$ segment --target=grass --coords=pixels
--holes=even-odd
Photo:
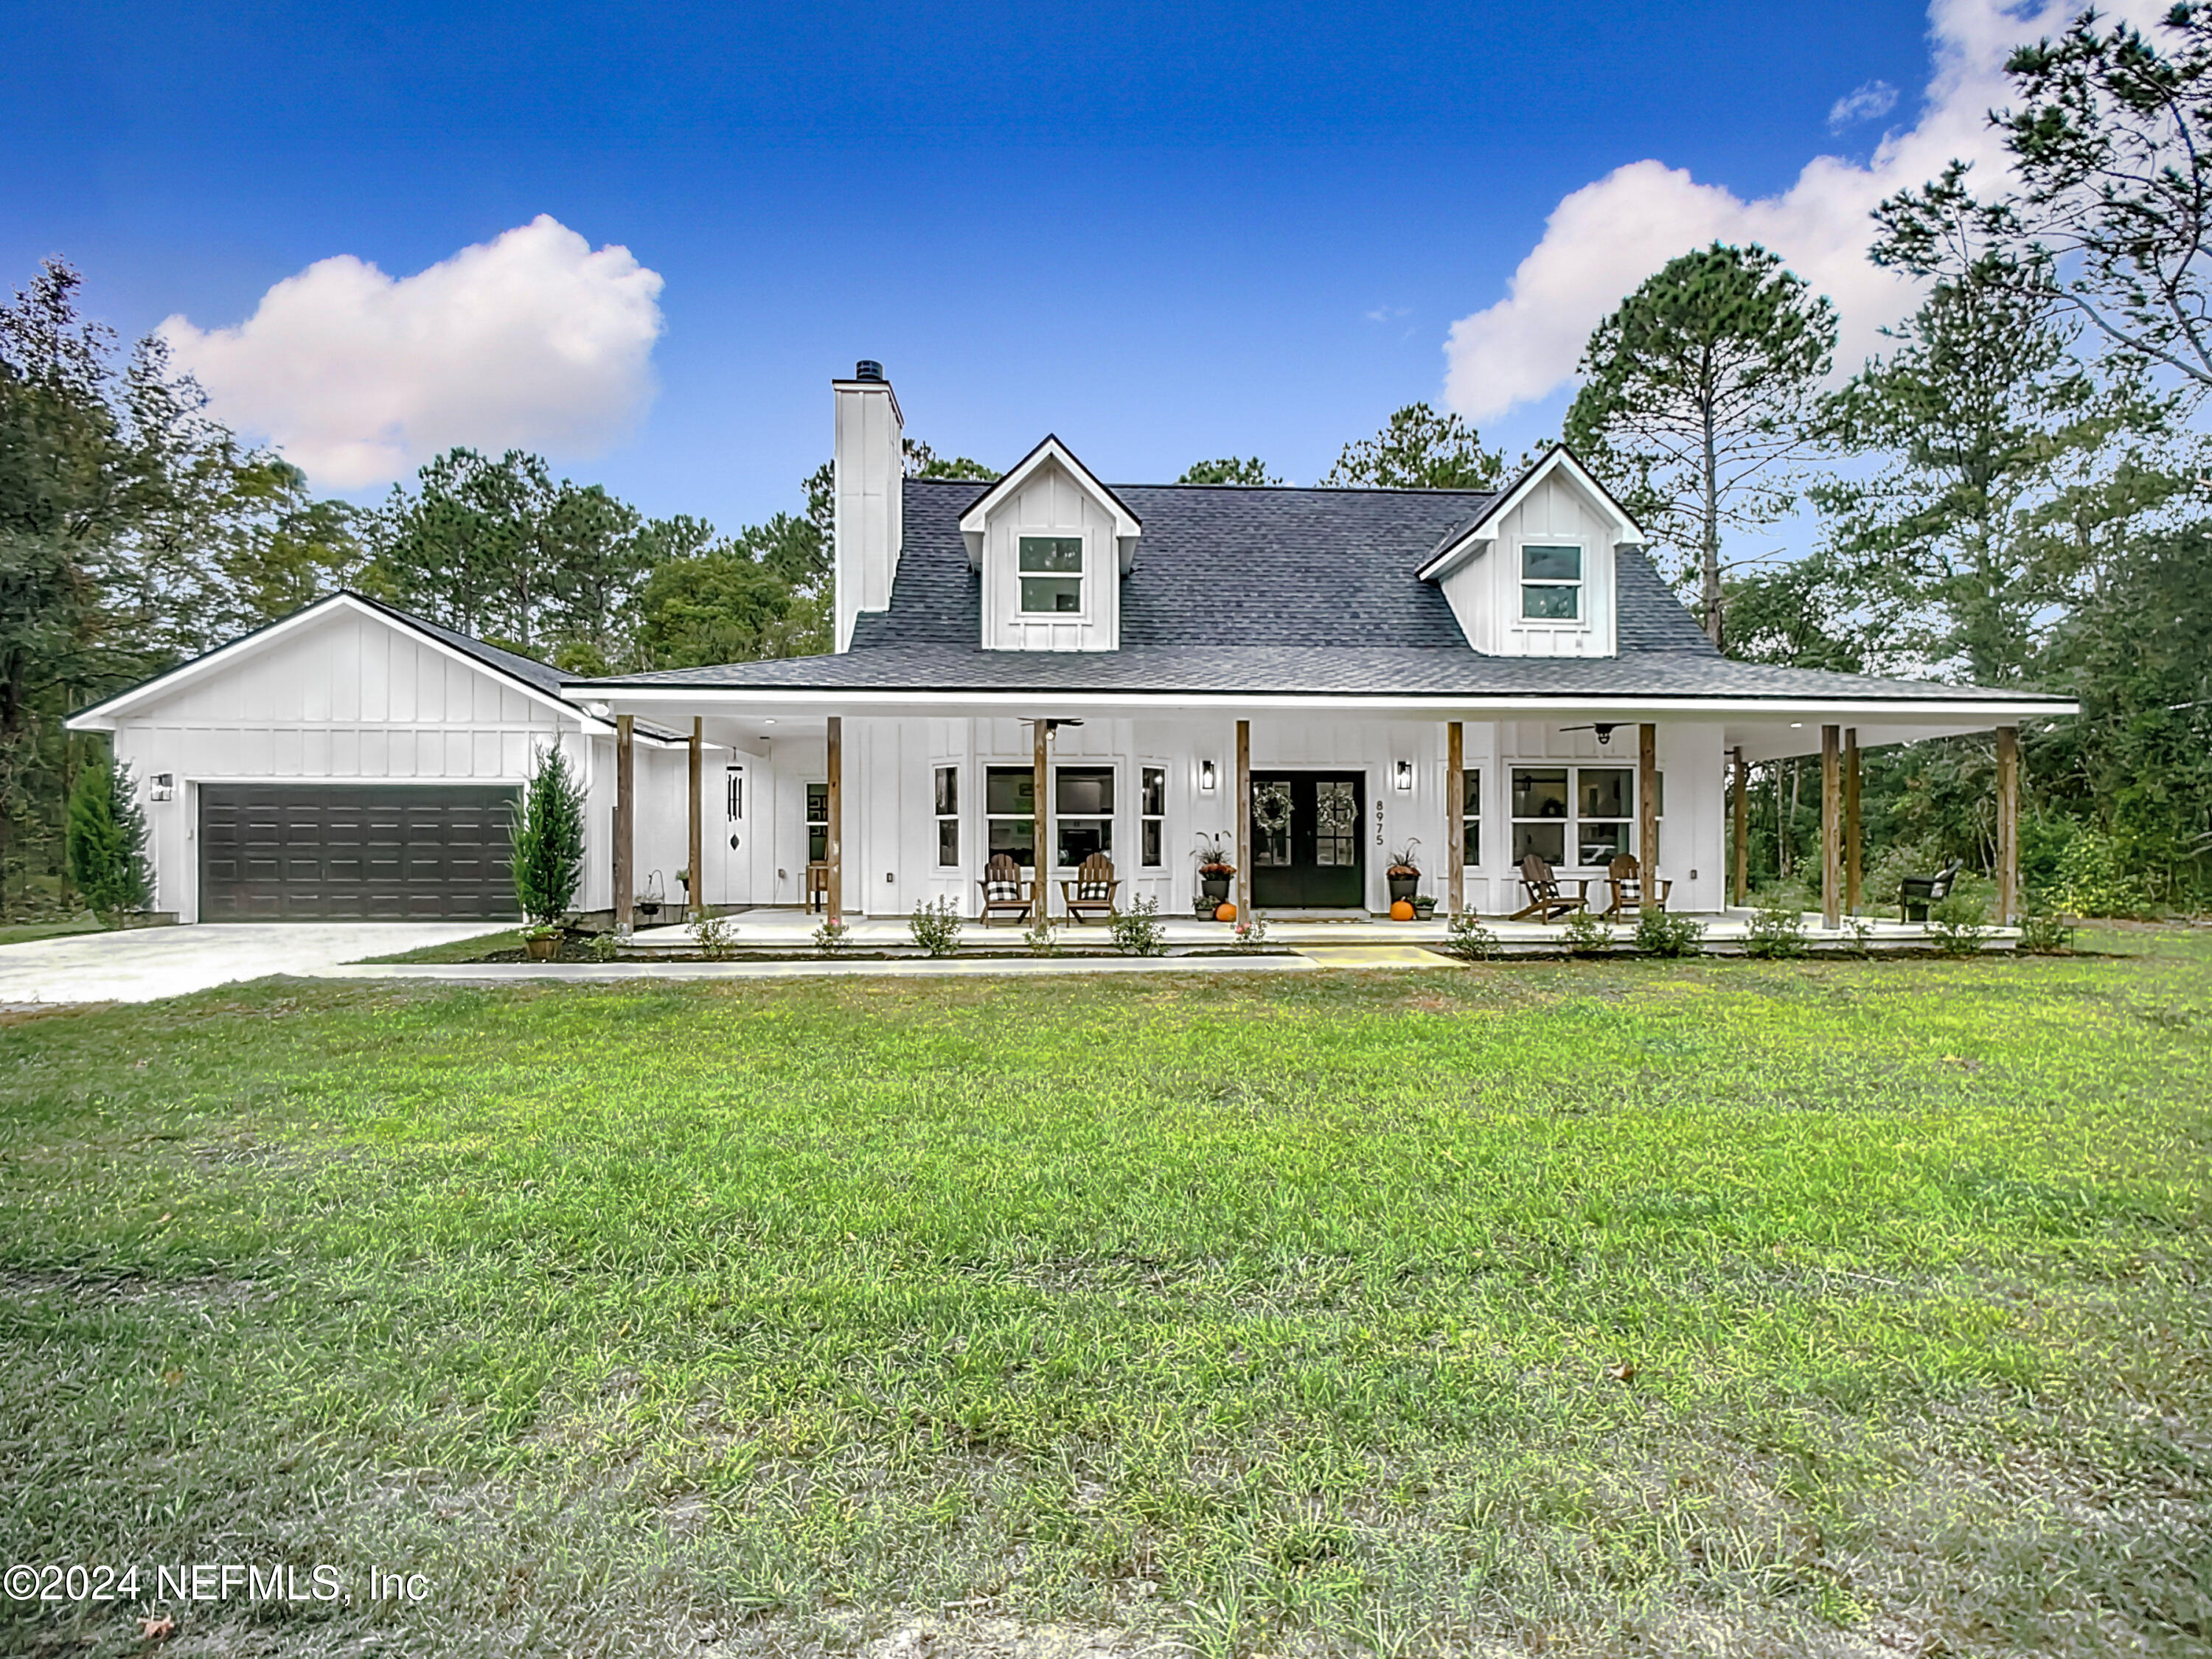
[[[80,915],[69,918],[27,923],[0,924],[0,946],[35,941],[40,939],[102,931],[103,925],[97,918],[88,915]]]
[[[420,947],[402,952],[362,957],[361,962],[376,963],[464,963],[481,961],[492,952],[506,951],[520,951],[523,947],[522,929],[515,927]]]
[[[0,1554],[6,1561],[280,1562],[423,1573],[421,1602],[169,1606],[187,1638],[244,1652],[848,1653],[920,1611],[1172,1637],[1198,1653],[2201,1654],[2212,1626],[2212,939],[2135,933],[2118,954],[2053,960],[1553,963],[1398,974],[489,989],[283,983],[0,1027]],[[9,1609],[0,1646],[104,1655],[143,1650],[127,1609]]]

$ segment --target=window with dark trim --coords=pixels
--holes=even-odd
[[[1462,865],[1480,866],[1480,773],[1479,769],[1466,769],[1462,774],[1462,826],[1463,838]]]
[[[1112,855],[1115,774],[1112,767],[1063,766],[1055,769],[1054,811],[1057,866],[1074,869],[1093,853]]]
[[[1158,867],[1164,864],[1164,855],[1166,773],[1164,768],[1149,767],[1141,768],[1140,786],[1140,864],[1146,867]]]
[[[1034,868],[1035,778],[1032,768],[989,767],[986,772],[986,798],[987,858],[1006,854],[1020,867]]]

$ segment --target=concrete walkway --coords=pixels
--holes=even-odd
[[[78,934],[0,946],[0,1006],[151,1000],[273,975],[314,975],[365,956],[392,954],[497,931],[501,924],[481,922],[216,924]]]

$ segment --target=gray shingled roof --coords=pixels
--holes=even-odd
[[[768,690],[1219,693],[1570,697],[1701,696],[2015,699],[2020,694],[1737,663],[1718,653],[1640,550],[1616,552],[1619,656],[1586,659],[1493,656],[1471,649],[1440,589],[1415,577],[1436,547],[1469,525],[1494,497],[1486,492],[1188,486],[1113,486],[1144,525],[1133,570],[1122,580],[1120,649],[1109,653],[1011,652],[981,648],[980,580],[970,568],[957,521],[988,483],[907,479],[902,549],[889,610],[860,616],[848,653],[633,675],[601,684]]]

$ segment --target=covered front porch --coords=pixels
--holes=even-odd
[[[1656,904],[1704,919],[1712,944],[1726,948],[1748,919],[1746,784],[1753,763],[1796,754],[1821,757],[1824,836],[1814,941],[1867,911],[1856,786],[1859,757],[1872,745],[1972,731],[1994,732],[1998,763],[1996,922],[2017,917],[2018,739],[2005,708],[1683,698],[1669,707],[1492,700],[1192,696],[1167,709],[1150,697],[1066,698],[1041,708],[1028,696],[876,697],[659,687],[608,692],[617,732],[612,868],[617,928],[625,933],[704,910],[734,914],[743,943],[804,949],[825,916],[851,923],[855,944],[903,945],[915,908],[942,906],[975,924],[997,860],[1012,864],[1018,899],[994,914],[1010,949],[1025,924],[1067,921],[1066,895],[1088,857],[1111,861],[1114,907],[1155,908],[1175,950],[1219,948],[1231,934],[1216,906],[1271,921],[1271,942],[1340,944],[1365,927],[1393,943],[1441,942],[1450,915],[1483,916],[1509,948],[1553,949],[1563,915],[1526,916],[1528,860],[1538,858],[1579,905],[1635,921],[1619,903],[1620,860],[1632,860]],[[629,732],[644,715],[690,735],[687,822],[645,827],[661,859],[642,869]],[[1427,920],[1388,921],[1401,854],[1410,853]],[[1209,900],[1198,854],[1212,844],[1233,868],[1225,893]],[[1070,945],[1104,928],[1064,927]],[[1869,938],[1886,941],[1893,908]]]

